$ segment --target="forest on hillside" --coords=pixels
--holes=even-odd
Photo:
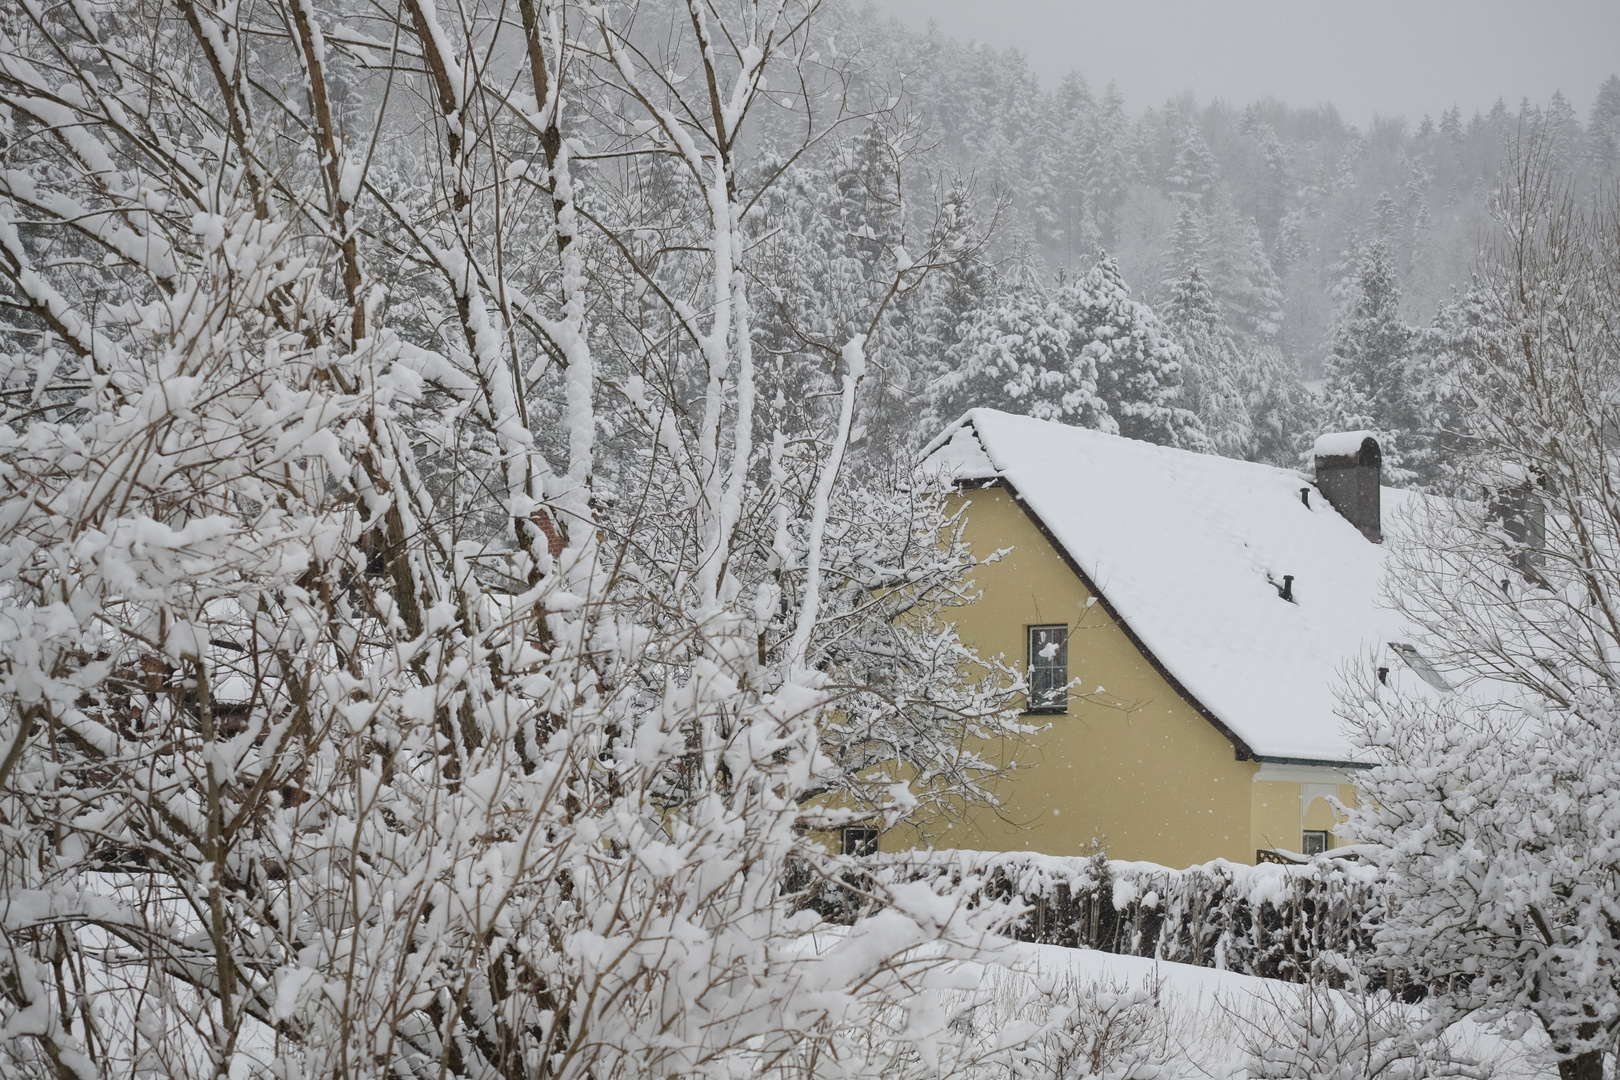
[[[852,74],[852,106],[826,144],[794,160],[795,189],[843,225],[822,256],[847,259],[911,245],[949,225],[957,257],[887,314],[883,395],[872,389],[868,420],[875,430],[902,430],[913,448],[966,406],[991,405],[1098,425],[1103,414],[1186,409],[1199,419],[1204,439],[1168,414],[1146,423],[1115,415],[1125,433],[1292,466],[1307,438],[1326,428],[1369,427],[1391,444],[1396,482],[1443,483],[1442,458],[1454,448],[1433,433],[1456,427],[1453,372],[1481,315],[1468,296],[1478,254],[1495,235],[1492,208],[1508,153],[1526,140],[1542,140],[1583,191],[1612,180],[1620,155],[1620,77],[1572,90],[1594,101],[1584,117],[1558,92],[1547,102],[1496,103],[1486,114],[1377,118],[1364,130],[1346,122],[1331,105],[1299,109],[1277,100],[1199,103],[1190,95],[1130,113],[1115,88],[1091,85],[1082,66],[1053,86],[1043,86],[1022,56],[899,24],[850,6],[819,45]],[[1105,322],[1141,343],[1132,359],[1074,356]],[[838,316],[816,311],[819,282],[792,302],[803,325]],[[1163,384],[1134,403],[1113,386]]]

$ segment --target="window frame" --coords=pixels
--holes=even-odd
[[[1060,715],[1068,713],[1068,697],[1067,688],[1071,680],[1069,673],[1069,648],[1070,626],[1066,624],[1026,624],[1026,681],[1028,685],[1025,714],[1046,715]],[[1053,698],[1046,704],[1037,704],[1036,689],[1036,636],[1038,632],[1062,631],[1061,650],[1061,681],[1054,686],[1046,686],[1041,692]],[[1060,670],[1055,663],[1042,670]],[[1061,701],[1054,697],[1061,693]]]
[[[1328,830],[1302,830],[1301,839],[1301,855],[1312,856],[1326,854],[1331,847],[1332,833]],[[1321,837],[1321,849],[1315,852],[1308,850],[1310,846],[1309,838]]]

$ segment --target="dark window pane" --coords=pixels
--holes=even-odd
[[[842,854],[849,856],[864,856],[876,854],[878,849],[878,829],[866,826],[849,826],[841,829],[841,842]]]
[[[1302,853],[1309,856],[1323,854],[1328,848],[1328,832],[1320,830],[1308,830],[1303,832]]]
[[[1062,625],[1029,626],[1028,675],[1030,708],[1063,710],[1067,703],[1067,686],[1069,682],[1067,651],[1067,625]]]

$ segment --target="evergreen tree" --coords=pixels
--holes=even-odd
[[[1191,203],[1184,201],[1179,205],[1175,225],[1168,239],[1169,245],[1166,252],[1161,284],[1166,289],[1173,289],[1191,268],[1201,265],[1204,257],[1204,240],[1197,213]]]
[[[1093,179],[1100,147],[1096,122],[1097,104],[1085,79],[1075,72],[1071,72],[1060,82],[1056,96],[1056,106],[1062,126],[1057,148],[1062,175],[1069,180],[1059,201],[1059,224],[1062,231],[1062,251],[1065,263],[1072,263],[1085,251],[1093,250],[1101,241],[1097,220],[1102,194],[1094,189]]]
[[[1499,97],[1494,103],[1487,115],[1486,122],[1489,128],[1500,137],[1504,138],[1510,133],[1512,122],[1503,98]]]
[[[1380,432],[1386,464],[1399,479],[1407,479],[1401,457],[1406,434],[1415,430],[1420,416],[1411,379],[1411,360],[1418,335],[1399,318],[1400,294],[1393,262],[1384,241],[1377,240],[1368,247],[1360,263],[1352,301],[1340,319],[1328,364],[1325,392],[1328,424],[1344,430],[1365,428]]]
[[[1263,234],[1275,239],[1288,209],[1288,203],[1294,189],[1293,165],[1288,147],[1284,144],[1270,124],[1260,123],[1255,127],[1255,137],[1258,143],[1260,156],[1260,172],[1255,207],[1255,219]]]
[[[1359,231],[1352,231],[1329,272],[1330,280],[1328,291],[1329,297],[1340,310],[1347,308],[1357,294],[1359,275],[1363,257],[1363,247]]]
[[[1372,226],[1375,239],[1392,248],[1401,232],[1402,218],[1400,207],[1391,193],[1387,189],[1380,192],[1374,207],[1372,217]]]
[[[1084,349],[1076,317],[1043,292],[1035,282],[1027,280],[1016,285],[966,324],[959,342],[950,350],[950,371],[931,391],[935,409],[940,416],[954,416],[971,407],[988,406],[1117,434],[1119,429],[1098,391],[1098,372],[1094,353]]]
[[[1094,363],[1097,375],[1097,392],[1122,435],[1166,445],[1207,452],[1211,445],[1196,415],[1182,405],[1182,351],[1151,307],[1132,298],[1114,260],[1104,251],[1087,275],[1059,289],[1058,304],[1076,320],[1080,353]]]
[[[1436,252],[1433,231],[1433,219],[1426,200],[1419,204],[1411,227],[1404,281],[1412,292],[1423,295],[1433,288],[1436,280]]]
[[[1172,196],[1196,203],[1204,202],[1213,194],[1219,179],[1219,168],[1215,158],[1204,138],[1196,118],[1189,116],[1182,127],[1167,183]]]
[[[1027,203],[1027,213],[1033,222],[1037,241],[1048,250],[1054,250],[1065,241],[1065,193],[1068,162],[1064,152],[1065,132],[1062,114],[1053,104],[1043,98],[1036,101],[1040,111],[1032,126],[1033,137],[1026,182],[1020,188]]]
[[[1410,370],[1416,422],[1405,438],[1404,465],[1413,475],[1414,484],[1430,491],[1468,496],[1473,469],[1466,461],[1473,447],[1469,424],[1471,400],[1465,388],[1486,363],[1485,351],[1501,325],[1489,294],[1476,285],[1461,296],[1455,295],[1438,309],[1432,325],[1419,335]]]
[[[1279,226],[1276,242],[1273,249],[1274,257],[1272,261],[1275,273],[1284,277],[1298,264],[1307,259],[1310,253],[1310,246],[1306,236],[1306,225],[1307,217],[1304,207],[1295,207],[1285,214]]]
[[[997,290],[995,270],[983,256],[987,236],[974,205],[974,188],[969,180],[959,176],[954,178],[941,200],[936,229],[945,264],[927,279],[918,304],[917,330],[929,354],[943,356],[961,339],[965,322],[987,303]]]
[[[1582,133],[1575,109],[1560,91],[1554,91],[1544,115],[1545,132],[1550,140],[1554,159],[1559,165],[1567,167],[1577,157]]]
[[[884,123],[874,121],[836,155],[831,177],[832,197],[825,214],[834,227],[841,229],[851,253],[875,260],[886,257],[901,240],[905,225],[902,214],[904,196],[900,181],[899,161],[901,152],[894,135]]]
[[[904,200],[899,166],[902,152],[889,128],[875,121],[850,140],[833,146],[825,159],[788,168],[778,182],[762,193],[760,211],[749,224],[762,232],[756,241],[761,259],[771,266],[776,284],[769,303],[759,303],[760,335],[771,352],[781,354],[834,350],[854,333],[866,331],[863,317],[891,284],[897,249],[905,240]],[[766,176],[781,168],[780,163],[768,159],[759,171]],[[897,320],[900,311],[891,305],[890,324]]]
[[[1350,136],[1346,141],[1344,150],[1338,161],[1338,170],[1332,181],[1332,188],[1336,191],[1341,189],[1354,187],[1363,161],[1368,156],[1368,146],[1364,137],[1352,128]]]
[[[1181,404],[1198,417],[1216,453],[1235,458],[1249,457],[1253,450],[1254,433],[1246,402],[1239,388],[1243,361],[1230,329],[1196,262],[1192,262],[1174,283],[1167,302],[1162,307],[1164,322],[1184,352],[1182,375],[1183,396]]]
[[[896,250],[904,238],[897,156],[884,128],[874,123],[815,163],[790,167],[761,197],[761,213],[748,224],[761,232],[754,245],[758,264],[774,285],[750,307],[755,323],[754,339],[761,354],[802,362],[785,363],[786,395],[794,401],[808,400],[834,386],[827,361],[853,334],[866,332],[868,315],[892,282]],[[873,353],[885,357],[884,367],[864,382],[861,423],[885,438],[894,437],[897,425],[910,426],[910,415],[898,407],[891,390],[909,382],[910,351],[902,346],[915,337],[903,306],[891,303],[872,339]],[[773,173],[779,164],[767,160],[763,169]]]
[[[1209,283],[1234,329],[1248,346],[1275,338],[1281,330],[1284,318],[1284,294],[1254,222],[1242,217],[1229,201],[1222,199],[1209,218]]]
[[[1608,170],[1620,161],[1620,76],[1612,75],[1601,85],[1591,111],[1587,128],[1587,148],[1590,159],[1599,169]]]
[[[1246,310],[1242,312],[1237,326],[1253,343],[1270,341],[1278,336],[1283,326],[1285,297],[1281,283],[1271,263],[1256,224],[1252,220],[1248,225],[1248,244],[1246,270],[1247,281]]]
[[[1301,379],[1297,365],[1272,344],[1261,344],[1251,351],[1238,373],[1238,387],[1250,420],[1252,435],[1251,459],[1287,468],[1297,467],[1307,440],[1322,429],[1320,402]]]
[[[1463,127],[1458,107],[1454,105],[1443,113],[1439,127],[1440,132],[1449,143],[1460,144],[1463,140]]]
[[[974,206],[974,188],[968,180],[956,176],[939,204],[936,245],[943,253],[944,265],[925,278],[916,298],[912,338],[906,349],[913,356],[914,387],[922,391],[922,409],[912,409],[915,420],[909,441],[925,441],[970,406],[993,403],[994,397],[976,401],[973,394],[982,388],[976,383],[973,391],[953,391],[959,380],[953,376],[965,359],[959,346],[973,321],[996,300],[999,286],[994,268],[984,259],[983,250],[987,238]]]
[[[1101,99],[1097,102],[1090,126],[1093,133],[1094,149],[1083,174],[1087,202],[1099,237],[1104,244],[1116,242],[1117,234],[1117,215],[1132,179],[1131,124],[1124,110],[1123,98],[1116,84],[1110,83]]]

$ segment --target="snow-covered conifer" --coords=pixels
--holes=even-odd
[[[1179,131],[1170,172],[1166,179],[1171,195],[1196,204],[1207,202],[1219,182],[1219,166],[1204,137],[1196,117],[1188,115],[1185,119]]]
[[[1300,454],[1308,440],[1325,429],[1317,396],[1304,384],[1296,364],[1275,345],[1263,344],[1251,349],[1239,371],[1238,386],[1245,402],[1253,436],[1252,459],[1287,468],[1298,467]]]
[[[1096,104],[1091,125],[1095,140],[1094,152],[1085,164],[1084,179],[1086,193],[1098,234],[1104,244],[1112,242],[1116,235],[1118,212],[1133,178],[1132,126],[1125,113],[1123,97],[1116,84],[1110,83]]]
[[[1228,200],[1218,200],[1208,215],[1208,254],[1204,265],[1211,289],[1220,303],[1232,328],[1247,347],[1276,339],[1282,330],[1284,319],[1284,293],[1254,221],[1243,216]]]
[[[1429,490],[1467,497],[1472,494],[1468,471],[1473,449],[1469,433],[1469,384],[1502,329],[1497,307],[1490,295],[1476,285],[1440,307],[1431,325],[1420,332],[1409,370],[1416,421],[1404,437],[1403,466],[1413,474],[1414,484]]]
[[[1058,289],[1056,303],[1075,327],[1072,348],[1096,369],[1096,393],[1123,436],[1203,452],[1211,445],[1198,418],[1182,401],[1182,351],[1150,306],[1132,298],[1113,258],[1101,251],[1097,263],[1084,275]]]
[[[1182,202],[1178,207],[1174,227],[1167,241],[1161,285],[1164,289],[1174,289],[1176,283],[1184,279],[1190,268],[1202,265],[1204,254],[1204,239],[1196,208],[1189,202]]]
[[[1443,112],[1439,127],[1440,134],[1452,143],[1461,143],[1463,139],[1463,127],[1459,108],[1455,104]]]
[[[1620,161],[1620,76],[1611,75],[1604,82],[1598,92],[1590,113],[1586,133],[1588,154],[1593,163],[1600,169],[1611,169]]]
[[[1385,435],[1386,466],[1400,476],[1400,433],[1415,430],[1417,415],[1411,368],[1417,333],[1399,318],[1400,294],[1393,261],[1386,245],[1377,240],[1367,247],[1358,269],[1353,295],[1341,316],[1327,370],[1325,393],[1329,424],[1346,429],[1369,428]]]
[[[1097,351],[1087,350],[1074,314],[1028,279],[1011,288],[968,323],[951,355],[951,368],[937,389],[941,415],[981,405],[996,407],[1103,431],[1116,432],[1120,430],[1098,390]]]
[[[1247,403],[1239,387],[1243,363],[1236,342],[1196,262],[1190,264],[1172,287],[1168,300],[1160,307],[1166,326],[1183,350],[1182,381],[1182,404],[1199,418],[1215,452],[1225,456],[1243,458],[1253,453],[1254,434]]]
[[[949,389],[957,383],[955,374],[964,360],[959,346],[972,321],[998,299],[1000,286],[995,269],[983,256],[988,229],[981,225],[974,204],[975,188],[966,178],[954,177],[940,202],[935,227],[936,239],[945,263],[916,289],[912,339],[900,345],[911,352],[915,400],[920,399],[923,408],[915,411],[916,423],[908,444],[919,447],[959,415],[966,399]]]
[[[1281,283],[1274,269],[1257,226],[1251,220],[1246,227],[1247,250],[1245,302],[1238,314],[1238,326],[1251,342],[1263,343],[1275,340],[1283,329],[1285,296]]]

